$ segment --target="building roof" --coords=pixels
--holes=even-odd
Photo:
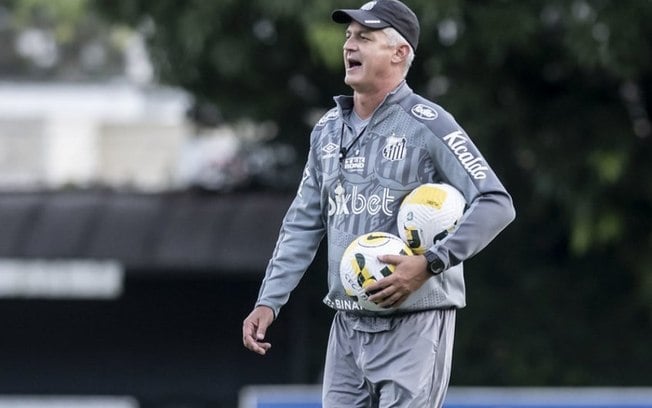
[[[56,192],[0,192],[0,257],[14,259],[103,259],[120,261],[128,270],[215,271],[222,273],[262,273],[274,247],[282,219],[291,200],[290,195],[275,193],[243,193],[221,194],[194,192],[152,194],[105,191],[60,191]]]

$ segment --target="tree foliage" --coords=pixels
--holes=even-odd
[[[634,385],[652,382],[652,354],[648,346],[652,333],[652,185],[650,106],[652,80],[652,1],[639,0],[528,0],[412,0],[408,2],[421,18],[422,32],[416,61],[407,79],[413,89],[450,110],[471,135],[514,196],[518,220],[478,258],[468,261],[469,309],[460,315],[454,382],[460,384],[619,384]],[[276,122],[280,138],[305,151],[314,117],[332,106],[331,95],[349,92],[342,83],[341,50],[344,29],[330,21],[330,12],[337,7],[358,7],[362,2],[321,0],[239,1],[116,0],[93,3],[107,19],[140,28],[146,34],[160,81],[189,89],[201,101],[217,106],[226,121],[245,117]]]
[[[6,0],[0,4],[0,41],[3,45],[0,49],[0,75],[6,80],[15,80],[46,81],[50,80],[71,81],[86,81],[117,77],[123,69],[123,51],[126,42],[131,39],[133,32],[122,25],[114,24],[110,27],[95,14],[89,12],[89,0],[61,0],[53,2],[46,0]]]

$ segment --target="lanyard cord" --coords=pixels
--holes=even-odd
[[[356,143],[365,132],[367,127],[366,125],[362,130],[354,139],[349,145],[347,148],[342,145],[344,137],[344,128],[345,124],[346,123],[342,122],[340,137],[340,146],[339,159],[341,163],[346,157],[349,151]]]

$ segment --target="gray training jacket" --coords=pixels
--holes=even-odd
[[[272,307],[276,317],[310,265],[325,234],[328,239],[328,292],[323,301],[331,308],[363,315],[373,315],[379,313],[363,310],[345,293],[339,277],[340,260],[347,246],[359,235],[374,231],[384,231],[397,235],[396,215],[403,197],[420,184],[432,182],[446,182],[456,187],[465,196],[468,207],[455,230],[430,248],[445,264],[447,271],[428,280],[420,290],[420,300],[398,308],[394,313],[443,308],[460,308],[465,306],[465,288],[462,262],[482,250],[515,218],[515,212],[511,198],[483,156],[450,114],[437,105],[416,94],[403,82],[377,108],[360,137],[356,138],[348,120],[353,104],[352,96],[339,96],[334,98],[337,106],[326,113],[315,125],[311,134],[311,146],[298,191],[284,218],[274,252],[268,264],[256,304]],[[341,158],[340,153],[345,150],[345,157]]]

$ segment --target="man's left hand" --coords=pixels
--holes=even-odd
[[[425,257],[421,255],[404,256],[402,255],[381,255],[378,260],[386,263],[395,265],[396,267],[393,273],[366,288],[367,293],[374,294],[368,298],[369,300],[384,308],[395,308],[401,305],[408,297],[412,293],[421,287],[432,275],[427,270],[427,262]]]

